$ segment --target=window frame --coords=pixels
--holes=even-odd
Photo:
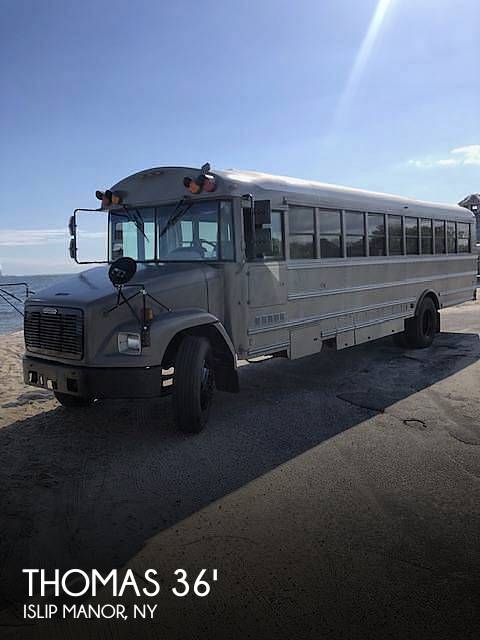
[[[457,222],[453,220],[446,220],[446,255],[452,255],[458,253],[457,248]],[[450,251],[450,239],[452,239],[449,235],[449,227],[453,226],[453,250],[454,251]]]
[[[378,212],[368,211],[366,214],[367,236],[366,241],[368,248],[368,257],[380,258],[387,257],[387,214]],[[379,254],[372,254],[370,250],[370,242],[373,237],[370,231],[370,216],[381,216],[383,219],[383,236],[374,236],[377,238],[383,237],[383,253]]]
[[[369,257],[368,251],[367,232],[367,211],[362,211],[350,209],[346,209],[344,212],[344,226],[345,248],[345,258],[350,259],[357,259],[367,257]],[[363,234],[348,233],[348,229],[347,218],[348,214],[361,215],[363,224]],[[353,255],[348,255],[348,238],[363,238],[363,254],[355,256]]]
[[[288,259],[297,261],[318,259],[319,257],[317,219],[317,207],[297,204],[291,204],[288,208]],[[291,226],[290,222],[292,218],[291,212],[297,209],[307,209],[312,211],[312,224],[313,232],[306,232],[300,233],[291,231]],[[312,236],[313,256],[309,257],[292,257],[291,252],[292,239],[296,236]]]
[[[316,241],[318,258],[324,260],[330,260],[341,259],[345,257],[344,248],[344,210],[325,207],[316,207],[316,221],[317,237]],[[338,214],[340,226],[339,228],[340,232],[338,233],[321,233],[321,218],[323,213],[331,213]],[[321,243],[322,238],[332,237],[339,238],[340,242],[339,247],[339,256],[322,256]]]
[[[214,264],[225,263],[232,263],[237,261],[236,257],[237,253],[236,242],[235,215],[235,203],[233,197],[207,197],[196,199],[191,201],[192,205],[213,201],[217,203],[217,243],[220,249],[220,208],[221,202],[230,202],[233,257],[228,259],[219,258],[206,260],[169,260],[159,257],[159,215],[158,210],[162,207],[170,205],[174,207],[178,200],[170,200],[153,204],[137,206],[132,204],[126,208],[136,210],[140,212],[144,209],[154,209],[155,233],[154,258],[147,260],[135,260],[140,264],[152,264],[167,263],[169,264],[187,262],[198,263],[210,263]],[[128,216],[122,207],[108,210],[108,262],[112,263],[112,233],[111,218],[112,214],[124,217],[128,222]]]
[[[280,216],[281,238],[281,246],[282,252],[280,256],[269,256],[264,258],[264,261],[269,262],[284,262],[286,259],[286,245],[285,222],[285,211],[282,209],[273,209],[272,207],[271,214],[277,214]],[[270,224],[270,230],[271,228],[271,222]]]
[[[469,222],[462,222],[456,221],[456,244],[457,254],[472,254],[472,231],[475,227]],[[459,226],[462,225],[466,227],[468,231],[467,238],[459,237]],[[460,251],[459,248],[460,246],[459,241],[462,240],[467,240],[467,251]]]
[[[434,238],[434,255],[447,255],[446,227],[446,220],[444,219],[433,218]],[[442,223],[443,227],[443,251],[437,251],[437,223]]]
[[[387,223],[386,225],[387,233],[386,233],[388,242],[387,247],[387,257],[401,257],[406,255],[405,250],[405,233],[404,216],[401,214],[397,214],[387,213]],[[390,242],[390,238],[400,238],[401,242],[401,248],[400,253],[391,253]],[[391,234],[390,227],[390,221],[394,218],[398,218],[400,222],[400,234]]]
[[[362,258],[378,259],[393,258],[409,258],[413,256],[429,258],[436,256],[444,256],[471,253],[474,240],[473,226],[471,222],[448,218],[443,219],[418,213],[407,213],[376,210],[347,209],[338,207],[330,206],[309,205],[297,202],[288,202],[284,200],[289,212],[297,208],[310,209],[314,210],[314,257],[304,258],[292,258],[290,254],[291,239],[299,235],[313,235],[309,233],[292,233],[287,222],[284,227],[286,260],[329,260],[358,260]],[[370,251],[370,245],[372,238],[371,216],[382,216],[384,224],[384,252],[380,255],[373,255]],[[321,232],[321,218],[322,212],[340,214],[340,233]],[[340,237],[340,250],[338,256],[322,256],[321,239],[330,237],[335,238]],[[362,215],[363,221],[363,234],[357,233],[348,233],[348,214]],[[348,255],[348,242],[358,240],[363,237],[363,255]],[[455,252],[448,251],[447,225],[455,225]],[[459,251],[459,225],[467,225],[462,232],[468,231],[468,238],[461,238],[462,241],[468,240],[468,250]],[[444,249],[440,254],[437,248],[439,237],[438,231],[441,224],[443,229]],[[407,240],[412,244],[412,238],[416,238],[416,253],[407,253]],[[401,251],[393,254],[391,243],[400,240]],[[401,232],[392,234],[392,227],[401,224]],[[424,244],[428,239],[431,250],[426,252]],[[415,232],[412,224],[407,230],[408,222],[416,221]],[[283,220],[291,220],[290,215]]]
[[[404,222],[405,244],[405,256],[421,255],[420,251],[421,247],[420,238],[420,218],[417,216],[404,216]],[[407,219],[416,221],[416,235],[411,235],[407,233],[407,225],[406,221]],[[411,239],[416,238],[416,252],[408,252],[408,241],[409,237]]]
[[[108,219],[107,223],[108,227],[108,262],[110,263],[119,258],[113,258],[113,248],[115,240],[114,233],[114,226],[118,223],[120,218],[126,222],[135,225],[135,223],[128,215],[122,207],[118,209],[112,209],[108,210]],[[140,264],[145,264],[159,262],[156,257],[158,248],[157,205],[147,205],[139,207],[127,207],[136,210],[140,211],[149,209],[153,210],[154,236],[154,258],[146,260],[144,259],[134,258],[135,261]],[[136,235],[137,255],[141,254],[141,235],[138,229],[136,229]],[[118,220],[113,221],[111,216],[115,216]],[[142,215],[142,222],[144,222]]]
[[[241,206],[241,224],[244,246],[242,249],[242,254],[246,263],[266,263],[287,262],[287,249],[286,218],[285,216],[286,208],[282,206],[281,207],[277,206],[271,208],[271,214],[278,214],[280,217],[281,229],[282,255],[278,256],[249,257],[247,247],[249,239],[248,239],[245,228],[245,216],[247,215],[251,217],[251,211],[250,207]],[[265,227],[269,225],[261,225]]]
[[[419,220],[420,242],[420,255],[434,255],[434,220],[431,218],[424,218],[420,217]],[[430,239],[431,245],[431,251],[427,252],[424,252],[423,241],[424,241],[424,233],[423,229],[425,221],[430,223],[430,229],[431,235],[426,235],[425,239]]]

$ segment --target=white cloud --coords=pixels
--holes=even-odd
[[[458,164],[473,165],[480,165],[480,144],[475,144],[456,148],[451,150],[450,154],[456,154],[457,158],[459,159]]]
[[[0,246],[30,246],[55,243],[64,243],[68,235],[66,230],[62,229],[46,229],[42,230],[34,229],[5,229],[0,231]]]
[[[458,160],[454,158],[446,158],[444,159],[439,159],[436,163],[437,165],[442,166],[451,166],[459,164]]]
[[[421,159],[410,159],[407,164],[416,168],[425,169],[437,167],[452,167],[457,166],[480,165],[480,144],[474,144],[450,149],[448,157],[440,157],[428,156]]]
[[[0,247],[31,246],[35,246],[49,244],[67,244],[69,239],[69,235],[66,229],[6,229],[0,231]],[[100,238],[104,237],[103,232],[81,232],[81,238]]]

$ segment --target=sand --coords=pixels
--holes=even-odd
[[[23,332],[19,331],[12,333],[0,335],[0,428],[15,421],[38,413],[57,404],[51,391],[33,388],[24,384],[21,359],[24,351]]]

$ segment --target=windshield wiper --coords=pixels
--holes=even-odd
[[[126,205],[123,205],[124,211],[125,211],[129,221],[133,222],[137,229],[143,236],[147,242],[151,242],[147,236],[144,231],[143,226],[143,221],[140,213],[137,208],[134,209],[136,213],[136,218],[129,210]]]
[[[165,225],[159,234],[159,238],[163,237],[166,233],[179,219],[185,215],[192,206],[194,202],[185,202],[185,198],[181,198],[178,202],[174,208],[167,221]],[[184,205],[182,209],[182,204]]]

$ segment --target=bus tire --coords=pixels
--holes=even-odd
[[[210,343],[204,336],[187,336],[181,341],[175,358],[173,394],[173,410],[175,423],[178,429],[187,433],[198,433],[203,430],[208,420],[214,392],[214,371],[212,365],[212,357]]]
[[[421,304],[417,314],[406,322],[406,336],[407,346],[414,348],[425,348],[431,346],[437,329],[437,311],[434,302],[430,297],[425,297]]]
[[[54,390],[54,395],[58,402],[63,406],[67,408],[77,408],[89,406],[93,403],[93,399],[87,397],[81,396],[77,396],[69,394],[62,393]]]

